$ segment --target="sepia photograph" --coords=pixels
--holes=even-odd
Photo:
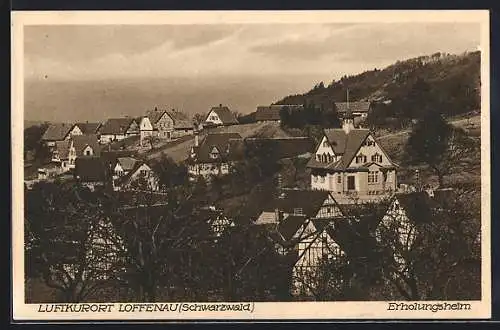
[[[374,11],[294,11],[290,12],[176,12],[111,13],[13,12],[13,104],[12,108],[13,148],[13,252],[14,312],[20,319],[137,318],[235,319],[342,318],[473,318],[490,316],[489,38],[488,11]]]

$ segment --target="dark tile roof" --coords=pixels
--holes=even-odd
[[[110,165],[114,168],[116,164],[117,159],[120,157],[134,157],[136,154],[136,152],[129,150],[118,150],[112,151],[102,150],[100,156],[104,164]]]
[[[165,110],[161,110],[157,108],[156,108],[153,110],[147,111],[146,116],[150,121],[154,129],[158,128],[157,127],[156,125],[157,123],[164,114],[167,111]]]
[[[328,197],[330,193],[328,191],[318,190],[283,189],[280,195],[275,197],[264,206],[263,210],[269,212],[273,211],[277,208],[282,211],[290,214],[294,213],[294,209],[301,208],[304,215],[308,217],[312,217],[316,215],[320,208]]]
[[[75,177],[79,180],[83,182],[105,182],[107,170],[100,157],[78,157],[75,162]]]
[[[104,123],[100,129],[100,133],[103,134],[125,134],[134,120],[134,118],[110,118]]]
[[[83,134],[97,134],[101,125],[101,123],[94,123],[84,122],[81,122],[74,124],[79,127]]]
[[[277,229],[283,238],[283,239],[287,241],[291,239],[301,226],[305,222],[306,218],[305,216],[294,215],[290,215],[285,219],[278,224],[278,228]]]
[[[140,138],[140,136],[136,135],[132,135],[119,140],[112,141],[109,145],[109,148],[111,148],[111,150],[124,150],[130,147],[135,145],[139,142]]]
[[[347,135],[343,129],[326,129],[324,133],[335,154],[342,156],[340,160],[331,162],[327,164],[319,162],[313,157],[310,160],[307,166],[313,168],[320,168],[344,170],[348,167],[354,157],[364,141],[371,132],[367,129],[353,129]]]
[[[256,112],[255,119],[258,121],[276,121],[280,120],[280,113],[282,106],[258,106]]]
[[[183,113],[174,109],[173,110],[167,111],[168,115],[171,117],[174,122],[174,128],[179,129],[186,129],[193,128],[193,124],[186,114]]]
[[[60,141],[65,139],[65,138],[70,132],[74,125],[65,123],[61,123],[59,124],[50,124],[47,128],[42,137],[43,142],[44,141]]]
[[[348,102],[350,103],[344,102],[336,102],[335,104],[337,108],[337,111],[342,113],[347,111],[349,109],[353,112],[368,112],[370,108],[371,104],[370,102],[356,101],[358,102]]]
[[[275,156],[279,159],[296,157],[307,153],[314,152],[314,142],[311,138],[307,137],[291,137],[289,138],[246,138],[245,141],[246,146],[262,146],[271,148],[275,154]]]
[[[138,160],[133,163],[133,166],[126,175],[119,177],[116,183],[118,186],[122,185],[126,185],[130,183],[133,175],[134,175],[141,166],[145,164],[145,162],[140,160]],[[152,170],[151,166],[147,165],[151,168]]]
[[[69,157],[69,152],[70,144],[71,144],[70,140],[65,140],[63,141],[56,141],[55,146],[54,153],[55,151],[58,155],[59,159],[63,160],[64,159],[68,159]]]
[[[440,205],[430,197],[425,191],[420,191],[416,192],[401,194],[396,194],[394,198],[398,200],[400,206],[404,209],[407,216],[409,220],[417,224],[427,223],[432,220],[432,210]]]
[[[77,157],[84,156],[83,153],[84,149],[88,146],[89,146],[93,149],[94,155],[94,156],[98,156],[100,155],[101,147],[99,144],[98,140],[97,135],[93,135],[89,134],[90,135],[81,135],[73,136],[72,138],[76,153]]]
[[[224,106],[220,105],[217,107],[212,107],[210,112],[213,111],[217,114],[224,125],[238,124],[238,122],[235,116],[234,115],[227,106]]]
[[[118,159],[117,157],[117,162],[120,163],[120,164],[125,171],[131,171],[139,161],[139,160],[136,159],[132,157],[119,157]]]
[[[196,151],[196,158],[197,162],[206,163],[214,162],[218,162],[222,160],[233,160],[240,157],[240,154],[236,155],[236,152],[239,147],[235,142],[241,141],[242,137],[237,133],[212,133],[214,134],[209,134],[201,141],[199,146]],[[219,151],[220,157],[217,159],[213,159],[209,156],[214,147]]]

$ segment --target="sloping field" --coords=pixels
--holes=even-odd
[[[223,127],[211,128],[208,132],[211,133],[239,133],[243,138],[255,136],[262,137],[290,137],[279,127],[279,123],[255,123]],[[170,157],[176,162],[180,162],[186,159],[194,142],[194,137],[191,136],[182,142],[167,146],[157,151],[150,152],[146,155],[147,159],[153,159],[160,158],[164,154]],[[203,132],[200,137],[201,140],[207,132]]]

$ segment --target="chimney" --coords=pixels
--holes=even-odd
[[[345,134],[349,134],[350,131],[354,129],[354,117],[350,108],[349,103],[349,91],[347,88],[347,108],[345,113],[343,119],[342,129],[344,130]]]
[[[199,145],[199,134],[198,130],[195,130],[194,133],[194,147],[198,147]]]
[[[219,104],[219,108],[222,108],[222,104]]]
[[[415,172],[415,182],[417,191],[421,191],[422,186],[421,188],[420,174],[418,169],[416,169]]]

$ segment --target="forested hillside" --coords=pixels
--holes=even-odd
[[[327,85],[323,82],[318,83],[308,93],[287,96],[274,103],[279,104],[312,104],[320,108],[328,109],[335,102],[346,102],[347,92],[348,88],[350,101],[365,100],[375,101],[377,105],[376,117],[406,119],[419,118],[425,110],[433,110],[449,116],[456,115],[480,109],[480,51],[455,55],[439,53],[397,62],[382,70],[376,69],[356,75],[344,77]]]

